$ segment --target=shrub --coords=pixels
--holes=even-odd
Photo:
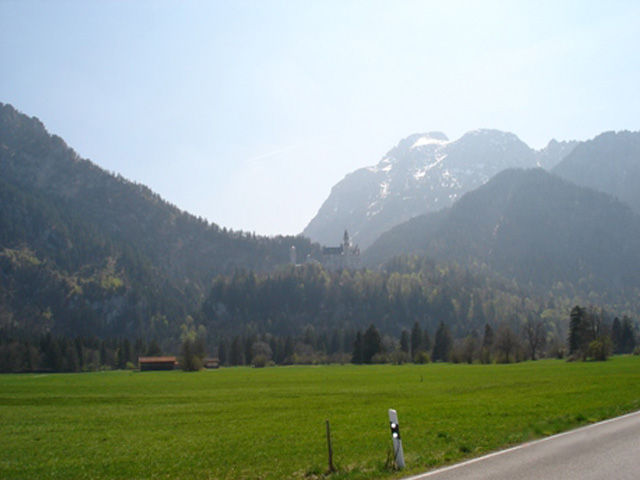
[[[423,351],[418,351],[414,357],[414,363],[419,364],[426,364],[430,363],[430,359],[429,354]]]
[[[589,343],[587,351],[586,357],[598,361],[605,361],[611,355],[612,347],[612,343],[611,339],[607,336],[605,336],[593,341]]]
[[[371,359],[371,363],[374,364],[383,364],[390,363],[390,359],[388,355],[385,353],[376,353]]]
[[[265,355],[259,354],[254,357],[252,361],[252,366],[258,368],[262,368],[268,365],[269,363],[269,358]]]
[[[399,350],[397,350],[390,355],[391,362],[394,364],[399,365],[410,362],[411,358],[409,354],[403,351]]]

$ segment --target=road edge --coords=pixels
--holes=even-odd
[[[404,477],[400,480],[423,480],[441,473],[459,468],[522,449],[532,446],[554,439],[578,433],[602,425],[615,422],[633,416],[640,415],[640,410],[627,413],[619,416],[593,423],[587,425],[563,432],[521,444],[502,450],[495,451],[482,456],[473,458],[451,465],[408,477]]]

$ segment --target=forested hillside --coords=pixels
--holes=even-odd
[[[296,363],[349,362],[355,363],[448,361],[471,362],[515,361],[551,356],[561,357],[570,353],[591,356],[590,350],[581,344],[576,350],[569,351],[569,314],[577,302],[602,301],[606,298],[582,298],[569,288],[559,287],[546,295],[532,296],[514,283],[489,277],[452,264],[438,264],[423,257],[397,257],[378,271],[327,271],[316,265],[290,267],[271,275],[239,274],[217,280],[195,321],[201,324],[201,332],[223,363],[232,365],[261,364],[271,361],[281,364]],[[637,325],[633,315],[637,308],[636,303],[630,312],[621,305],[609,305],[607,309],[592,308],[581,310],[585,327],[581,330],[573,327],[571,334],[580,336],[582,344],[591,346],[591,341],[609,338],[608,352],[629,353],[634,350]],[[588,322],[597,323],[597,329],[587,328]]]
[[[81,158],[58,137],[50,135],[38,119],[25,116],[9,105],[0,105],[0,313],[0,330],[13,334],[51,331],[57,334],[121,335],[166,338],[175,336],[187,312],[197,309],[216,275],[231,273],[237,269],[267,271],[289,262],[289,249],[293,244],[302,257],[319,247],[300,237],[268,238],[227,230],[184,212],[166,202],[146,187],[109,173]]]
[[[544,294],[560,287],[565,292],[611,302],[625,302],[636,298],[634,294],[640,286],[638,273],[640,266],[640,218],[626,205],[608,195],[570,183],[541,169],[527,170],[509,170],[499,174],[481,188],[467,194],[450,209],[416,218],[384,234],[365,254],[368,265],[378,265],[398,254],[420,254],[442,261],[452,261],[468,267],[481,268],[494,275],[510,280],[533,293]]]
[[[552,172],[576,184],[593,188],[611,195],[630,205],[635,212],[640,214],[640,159],[640,132],[621,131],[603,133],[590,140],[579,145],[557,165],[553,168]]]
[[[468,269],[453,265],[439,264],[420,257],[399,257],[388,263],[382,271],[327,271],[316,265],[288,268],[271,275],[239,274],[217,279],[203,306],[200,319],[208,329],[227,336],[245,332],[296,335],[309,325],[319,332],[329,333],[333,330],[352,330],[366,328],[372,323],[384,334],[396,336],[405,328],[410,328],[416,322],[433,334],[440,322],[446,322],[456,339],[475,331],[481,331],[487,322],[495,324],[504,321],[512,321],[519,329],[519,321],[529,313],[539,314],[548,308],[546,302],[528,299],[524,293],[508,283],[473,273]],[[553,324],[549,326],[555,331],[562,326]]]

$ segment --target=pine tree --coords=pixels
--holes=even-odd
[[[124,347],[124,342],[121,338],[118,343],[117,354],[117,368],[120,369],[125,369],[126,367],[126,355]]]
[[[244,364],[250,365],[252,357],[252,348],[253,344],[257,339],[256,335],[248,335],[244,337],[243,352]]]
[[[43,367],[48,370],[55,372],[62,372],[64,360],[60,344],[49,332],[43,339],[41,345],[41,350],[43,353]]]
[[[486,322],[485,326],[482,346],[484,350],[485,349],[489,350],[492,348],[495,336],[494,332],[491,326],[487,323]]]
[[[495,337],[494,331],[490,325],[487,322],[485,325],[483,338],[480,353],[480,361],[485,364],[489,364],[493,361],[492,352],[493,345]]]
[[[380,334],[376,327],[372,323],[365,332],[363,338],[363,362],[367,364],[371,364],[375,355],[382,352],[382,339]]]
[[[584,309],[576,305],[570,312],[570,319],[568,343],[569,351],[569,355],[575,355],[580,351],[582,344],[582,339],[584,327],[584,323],[586,312]]]
[[[409,354],[410,353],[411,345],[411,340],[409,332],[405,329],[403,329],[401,333],[400,340],[400,350],[405,353]]]
[[[295,343],[292,336],[287,336],[286,340],[285,340],[283,356],[284,358],[284,362],[288,362],[288,363],[292,362],[294,356],[295,350]]]
[[[229,353],[229,365],[235,366],[244,365],[244,357],[241,339],[236,335],[232,341]]]
[[[76,348],[79,365],[79,370],[82,371],[84,367],[84,348],[82,340],[80,337],[76,337],[74,341],[75,348]]]
[[[64,371],[69,372],[80,372],[80,366],[77,351],[73,341],[69,341],[65,343]]]
[[[453,342],[451,334],[444,322],[441,322],[436,333],[432,356],[433,361],[443,361],[445,362],[449,360],[450,354],[452,348]]]
[[[363,336],[361,330],[358,330],[355,339],[353,343],[351,363],[356,364],[360,364],[364,363],[364,343]]]
[[[631,353],[634,351],[636,344],[635,332],[634,332],[632,323],[630,318],[625,315],[623,317],[621,330],[620,337],[620,353],[624,353],[626,354]]]
[[[614,352],[618,354],[622,352],[621,336],[622,332],[622,325],[619,318],[616,316],[612,324],[611,331],[611,336],[614,347]]]
[[[99,356],[99,360],[100,366],[102,366],[107,365],[108,361],[108,357],[106,344],[105,340],[100,341]]]
[[[221,336],[218,343],[218,358],[220,365],[226,365],[228,361],[228,347],[227,342],[225,337]]]
[[[422,330],[417,320],[412,327],[411,336],[411,355],[414,356],[420,351],[424,349],[424,339]]]

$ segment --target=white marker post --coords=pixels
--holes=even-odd
[[[393,443],[394,453],[394,458],[397,465],[399,469],[403,469],[405,465],[402,443],[399,426],[398,420],[397,413],[394,409],[390,409],[388,412]]]

